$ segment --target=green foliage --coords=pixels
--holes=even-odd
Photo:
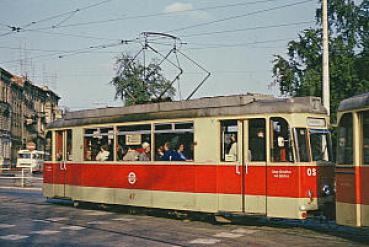
[[[364,0],[359,4],[355,4],[355,1],[349,0],[330,0],[328,5],[330,38],[329,43],[330,70],[331,104],[332,121],[335,121],[336,112],[340,101],[348,97],[369,91],[369,75],[368,71],[369,65],[369,0]],[[310,28],[303,31],[299,36],[298,41],[290,41],[288,44],[288,52],[286,58],[280,55],[276,55],[273,64],[274,84],[278,86],[282,95],[289,96],[322,96],[322,30],[319,28]],[[318,24],[321,23],[321,9],[318,8],[316,17]]]
[[[123,53],[121,57],[117,58],[116,65],[116,75],[111,82],[116,90],[115,99],[120,98],[124,103],[127,106],[135,104],[142,104],[151,102],[166,101],[171,100],[175,94],[175,90],[170,81],[165,78],[162,74],[160,66],[156,63],[152,61],[149,65],[145,66]]]

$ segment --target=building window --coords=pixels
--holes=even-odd
[[[155,124],[155,160],[160,161],[192,161],[194,158],[194,132],[193,123],[186,122],[184,123],[165,123]]]
[[[134,125],[132,126],[122,126],[117,128],[117,143],[116,156],[118,161],[138,161],[136,160],[145,161],[151,161],[151,125]]]
[[[237,120],[227,120],[225,121],[221,121],[221,161],[230,162],[239,160],[238,159],[238,144],[237,140],[238,136],[238,129]]]
[[[113,159],[113,155],[114,133],[113,128],[93,128],[89,129],[85,129],[84,140],[84,160],[87,161],[101,161],[99,162],[112,161]]]

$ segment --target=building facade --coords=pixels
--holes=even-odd
[[[46,145],[45,130],[47,124],[58,118],[62,117],[62,113],[58,107],[59,96],[45,86],[41,87],[35,85],[26,78],[12,74],[4,69],[0,68],[0,164],[15,163],[18,150],[25,148],[27,142],[35,142],[37,150],[44,150]]]

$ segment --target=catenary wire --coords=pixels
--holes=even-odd
[[[217,19],[212,21],[204,22],[197,24],[186,26],[179,28],[166,31],[167,33],[171,33],[185,30],[200,27],[209,25],[217,23],[224,22],[232,20],[250,16],[262,13],[278,10],[285,8],[296,6],[310,2],[314,1],[312,0],[306,0],[293,3],[278,6],[265,9],[258,10],[246,13],[246,14],[231,16],[225,18]]]

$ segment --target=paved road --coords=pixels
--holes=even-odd
[[[334,225],[318,225],[302,223],[297,221],[266,223],[260,220],[245,224],[214,225],[207,221],[180,220],[157,215],[153,216],[138,214],[129,214],[124,210],[99,210],[86,207],[74,208],[69,201],[57,200],[45,201],[40,192],[17,189],[0,189],[0,246],[151,246],[269,246],[359,246],[369,242],[369,231],[356,230],[347,228],[341,228]]]
[[[42,173],[30,173],[25,171],[23,174],[24,179],[21,179],[22,175],[22,171],[7,170],[3,170],[5,171],[0,171],[0,188],[24,187],[28,188],[32,188],[39,191],[41,190],[43,178],[42,177]]]

